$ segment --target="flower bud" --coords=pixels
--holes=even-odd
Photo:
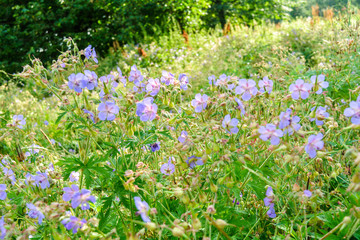
[[[221,219],[217,219],[215,222],[216,226],[220,228],[221,229],[222,229],[229,224],[227,223],[223,220]]]
[[[207,212],[210,214],[215,214],[216,212],[216,210],[214,206],[212,205],[211,205],[207,208]]]
[[[216,185],[212,183],[210,183],[210,190],[214,193],[215,193],[219,190],[218,189],[217,185]]]
[[[147,222],[145,226],[150,230],[153,231],[156,229],[156,224],[152,222],[148,222],[148,224]]]
[[[172,232],[173,236],[178,237],[182,237],[184,234],[184,229],[183,229],[180,227],[176,227],[172,229]]]

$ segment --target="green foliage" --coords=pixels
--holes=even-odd
[[[163,35],[167,35],[174,29],[190,31],[215,27],[220,22],[222,26],[227,22],[252,24],[256,21],[264,19],[279,19],[283,17],[290,0],[273,0],[269,1],[261,0],[254,1],[246,0],[239,1],[229,0],[120,0],[113,1],[103,0],[90,1],[86,0],[61,0],[47,1],[43,0],[23,1],[0,0],[0,52],[0,68],[12,73],[20,71],[22,66],[29,62],[29,58],[39,58],[49,66],[51,59],[56,58],[60,51],[67,51],[67,46],[63,44],[63,39],[69,37],[79,43],[79,48],[83,49],[90,44],[96,47],[97,52],[102,56],[106,56],[110,48],[117,50],[126,43],[149,43]]]

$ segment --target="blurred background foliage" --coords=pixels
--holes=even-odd
[[[349,5],[349,0],[309,0],[305,1],[289,0],[130,0],[55,0],[51,1],[45,0],[30,1],[26,0],[0,0],[0,69],[10,73],[19,72],[25,64],[29,63],[31,58],[39,58],[44,62],[49,65],[52,59],[56,59],[60,52],[68,49],[63,39],[71,36],[78,44],[79,48],[84,48],[90,44],[95,47],[98,54],[102,57],[122,49],[127,44],[148,44],[175,31],[184,36],[186,42],[188,33],[214,29],[221,27],[224,31],[224,35],[234,25],[243,25],[252,26],[258,22],[267,21],[278,22],[284,19],[311,16],[312,6],[319,5],[319,15],[325,9],[330,7],[337,11]],[[351,4],[356,7],[360,5],[360,0],[352,0]]]

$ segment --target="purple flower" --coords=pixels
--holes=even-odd
[[[274,204],[272,204],[274,203],[270,204],[270,207],[268,211],[267,210],[267,215],[271,218],[275,218],[276,216],[275,209],[274,208]]]
[[[91,56],[96,64],[97,62],[98,64],[97,55],[95,51],[95,48],[91,48],[93,47],[90,45],[86,48],[85,47],[84,53],[86,58],[89,59]]]
[[[88,88],[88,90],[93,90],[96,86],[97,88],[98,83],[97,82],[97,78],[98,78],[95,72],[94,71],[86,70],[84,72],[86,78],[81,82],[81,87],[84,88]]]
[[[49,123],[46,119],[44,122],[45,127],[46,125],[47,127]]]
[[[263,93],[268,92],[270,94],[272,92],[273,86],[273,81],[271,80],[266,76],[262,79],[264,80],[260,80],[258,84],[260,89],[260,92]]]
[[[304,194],[305,196],[310,198],[312,196],[312,192],[308,190],[304,190]]]
[[[295,84],[291,84],[289,88],[289,90],[291,93],[292,98],[296,100],[301,96],[302,99],[304,99],[308,98],[309,94],[310,89],[311,91],[312,86],[313,85],[309,83],[305,83],[304,80],[300,79],[296,80]]]
[[[5,200],[7,196],[6,189],[6,184],[0,184],[0,200]]]
[[[161,85],[159,79],[154,79],[151,78],[148,80],[148,84],[146,86],[146,91],[152,96],[156,96],[160,90]]]
[[[191,105],[195,108],[195,112],[202,112],[203,109],[204,111],[207,105],[208,97],[206,94],[201,95],[199,93],[195,95],[195,100],[194,98],[191,102]]]
[[[175,165],[171,163],[172,158],[170,157],[169,156],[169,161],[161,166],[160,170],[163,174],[168,175],[170,175],[174,173],[175,169]]]
[[[140,69],[139,71],[135,65],[134,64],[131,68],[130,74],[129,77],[129,81],[131,82],[135,82],[133,83],[137,86],[139,86],[141,81],[142,81],[144,77],[141,74]]]
[[[154,152],[160,150],[160,142],[156,142],[152,144],[150,144],[151,151]]]
[[[70,182],[75,182],[79,181],[79,178],[80,174],[78,172],[72,171],[70,174],[69,178]]]
[[[27,203],[26,205],[28,209],[27,213],[29,217],[35,219],[37,218],[38,220],[38,224],[40,224],[41,225],[44,218],[45,218],[44,214],[39,211],[37,207],[36,207],[32,204],[31,203]]]
[[[12,170],[5,167],[4,166],[3,171],[5,179],[9,179],[11,181],[12,185],[14,185],[16,181],[16,179],[13,171]]]
[[[148,97],[144,99],[141,102],[137,103],[137,108],[136,113],[140,118],[141,121],[151,121],[155,119],[158,107],[157,106],[154,102],[153,104],[154,99],[152,97]]]
[[[289,136],[293,134],[294,131],[298,131],[301,127],[301,125],[297,123],[301,120],[300,119],[298,116],[293,116],[291,120],[290,119],[290,124],[286,127],[283,129],[283,133],[286,134],[286,132]]]
[[[260,137],[263,141],[266,141],[270,139],[272,145],[278,145],[280,142],[280,137],[284,136],[283,135],[283,133],[280,129],[276,129],[276,126],[273,124],[268,124],[264,127],[265,126],[261,126],[259,129]]]
[[[101,84],[104,86],[104,85],[108,86],[112,88],[112,91],[115,91],[115,89],[118,85],[119,84],[115,81],[115,77],[112,75],[110,74],[106,76],[101,76],[99,79]]]
[[[0,239],[4,239],[6,235],[6,228],[4,226],[5,222],[4,221],[4,215],[0,220],[0,230],[1,232]]]
[[[311,110],[312,111],[314,111],[315,109],[316,108],[316,110],[315,114],[315,118],[310,118],[310,121],[316,121],[316,125],[320,126],[324,124],[324,122],[323,120],[329,117],[329,113],[326,112],[327,108],[328,107],[323,107],[319,106],[321,107],[313,107]]]
[[[50,187],[50,183],[49,183],[47,174],[45,173],[37,172],[37,175],[35,177],[35,184],[39,187],[41,187],[41,189],[45,189],[49,187]]]
[[[347,117],[351,117],[351,122],[356,125],[360,125],[360,95],[359,95],[356,101],[351,101],[350,106],[350,108],[346,108],[344,112],[344,115]]]
[[[184,73],[180,74],[178,79],[180,83],[180,87],[182,90],[186,90],[188,89],[189,79],[186,74],[182,74]]]
[[[84,219],[80,220],[80,219],[74,216],[70,216],[69,218],[66,218],[61,222],[67,230],[71,230],[72,228],[72,231],[74,234],[77,233],[77,232],[80,227],[80,230],[87,221]]]
[[[264,199],[264,205],[267,206],[271,206],[269,205],[273,204],[274,197],[273,190],[271,186],[270,185],[267,189],[266,193],[266,197]]]
[[[142,219],[145,223],[151,222],[151,221],[148,215],[149,209],[150,209],[149,206],[146,201],[141,201],[141,198],[139,197],[134,197],[134,201],[135,205],[138,210],[138,212],[136,214],[140,215]]]
[[[117,66],[117,71],[111,71],[110,74],[114,76],[116,80],[117,78],[119,81],[119,82],[123,83],[123,86],[126,87],[126,83],[127,83],[126,77],[122,75],[122,72],[120,68],[118,67]]]
[[[188,139],[188,135],[187,131],[182,131],[179,137],[178,136],[178,141],[184,144],[187,140]]]
[[[228,115],[230,114],[226,115],[222,123],[223,129],[224,127],[226,131],[231,134],[237,134],[239,130],[237,127],[237,126],[239,122],[236,118],[231,119],[230,115]],[[229,130],[231,131],[228,131]]]
[[[79,192],[79,187],[77,185],[73,184],[73,185],[70,186],[72,187],[64,187],[63,190],[64,191],[63,198],[64,201],[68,201],[72,200],[73,196],[77,193]]]
[[[224,74],[220,75],[218,80],[216,81],[214,85],[217,86],[226,86],[228,81],[228,77]]]
[[[115,103],[106,101],[108,102],[104,103],[100,103],[98,109],[99,113],[98,116],[100,120],[107,120],[112,121],[115,119],[115,115],[119,113],[119,108]]]
[[[322,74],[317,76],[316,75],[312,76],[311,77],[310,79],[313,85],[314,89],[316,92],[316,94],[321,94],[323,90],[322,88],[327,88],[329,85],[329,83],[325,81],[325,75]]]
[[[214,84],[215,86],[215,81],[216,77],[213,75],[212,75],[208,77],[209,83],[209,85],[213,85]]]
[[[68,86],[69,88],[74,90],[75,92],[80,93],[82,92],[82,82],[87,80],[84,74],[83,73],[79,73],[75,74],[73,72],[68,78]]]
[[[317,153],[317,152],[315,151],[320,150],[324,147],[324,142],[322,141],[323,135],[324,134],[320,133],[316,135],[310,135],[308,139],[308,143],[305,147],[305,151],[309,154],[310,158],[312,158],[316,157]]]
[[[173,84],[175,79],[174,75],[171,73],[166,71],[162,71],[162,73],[161,82],[166,84],[167,85]]]
[[[235,97],[235,101],[238,103],[238,107],[237,108],[241,110],[241,114],[242,116],[245,115],[246,111],[245,113],[245,109],[244,105],[240,99],[236,98]]]
[[[248,80],[244,79],[240,79],[239,82],[239,86],[236,87],[235,92],[237,94],[242,95],[242,99],[245,101],[246,101],[250,100],[252,96],[256,96],[258,90],[256,87],[256,82],[251,79]]]
[[[283,129],[290,125],[291,121],[291,117],[290,116],[292,111],[289,107],[286,111],[287,112],[281,112],[281,113],[279,117],[280,121],[279,124],[279,128],[282,129]]]
[[[23,127],[26,123],[26,119],[24,119],[23,115],[14,115],[13,118],[13,125],[19,128],[19,129],[23,129]]]
[[[35,180],[36,182],[35,177],[35,176],[29,173],[27,173],[25,177],[25,184],[28,185],[34,185],[35,187]]]
[[[83,109],[83,112],[88,115],[88,119],[89,117],[93,122],[94,124],[95,122],[94,115],[95,114],[90,111],[86,109]]]
[[[204,165],[204,163],[201,159],[201,157],[197,157],[193,155],[193,156],[188,157],[188,160],[187,158],[186,162],[192,170],[195,166],[199,166]]]
[[[77,208],[80,204],[80,207],[82,210],[86,210],[90,209],[90,205],[89,205],[88,201],[95,203],[96,200],[94,196],[90,195],[91,193],[91,191],[86,189],[82,189],[82,190],[74,194],[72,198],[71,204],[73,209]]]

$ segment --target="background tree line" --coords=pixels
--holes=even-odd
[[[278,21],[289,16],[305,16],[311,14],[311,6],[317,4],[321,7],[330,6],[337,8],[345,6],[349,0],[310,0],[306,1],[286,0],[111,0],[35,0],[31,1],[25,0],[0,0],[0,69],[12,73],[20,71],[23,65],[29,62],[30,56],[39,58],[45,62],[49,62],[57,57],[59,52],[66,49],[63,39],[71,36],[78,44],[81,49],[90,44],[94,45],[100,57],[106,55],[111,47],[121,46],[127,43],[141,43],[154,40],[159,36],[166,34],[175,28],[183,32],[214,28],[218,26],[224,27],[228,22],[252,25],[255,21],[267,20]],[[352,4],[359,4],[360,0],[353,0]]]

